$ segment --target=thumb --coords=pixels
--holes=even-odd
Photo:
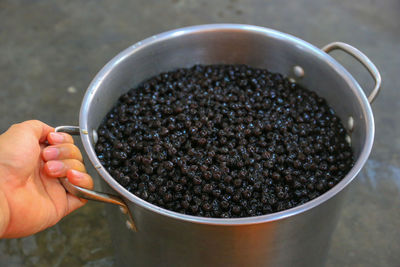
[[[29,129],[41,143],[45,141],[49,133],[54,131],[54,128],[53,128],[42,122],[38,120],[31,120],[23,122],[20,125]]]
[[[48,133],[49,133],[55,130],[53,128],[42,122],[37,120],[31,120],[27,121],[24,121],[24,122],[12,125],[4,134],[6,136],[15,137],[12,139],[16,139],[24,137],[33,137],[40,142],[44,142],[46,140]]]

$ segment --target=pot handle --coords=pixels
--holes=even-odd
[[[345,52],[353,57],[361,63],[368,71],[371,75],[375,81],[375,86],[368,98],[370,105],[374,101],[380,91],[381,87],[381,76],[377,68],[371,60],[363,53],[356,48],[348,44],[341,42],[333,42],[323,47],[322,50],[327,53],[328,53],[334,50],[341,50]]]
[[[132,214],[130,212],[128,207],[123,200],[123,199],[118,196],[113,195],[105,193],[95,191],[87,189],[74,185],[69,182],[67,178],[60,178],[60,182],[69,193],[83,199],[91,200],[119,205],[122,213],[127,214],[128,218],[126,223],[128,228],[136,232],[137,229],[133,220]],[[62,132],[67,133],[71,135],[80,135],[80,131],[79,127],[75,126],[60,126],[55,128],[55,132]]]

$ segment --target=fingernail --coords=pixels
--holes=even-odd
[[[54,147],[46,147],[43,152],[43,157],[46,161],[50,160],[57,159],[57,158],[59,154],[59,149],[58,149]]]
[[[64,163],[60,161],[48,161],[47,164],[48,169],[50,172],[51,173],[55,174],[61,171],[64,167]]]
[[[64,135],[60,133],[52,132],[50,134],[52,140],[57,143],[62,143],[64,140]]]
[[[70,171],[72,176],[74,176],[74,178],[83,178],[84,176],[85,175],[81,172],[74,170],[71,169]]]

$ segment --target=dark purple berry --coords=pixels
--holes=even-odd
[[[243,65],[215,65],[207,66],[197,65],[191,68],[163,73],[151,78],[120,97],[118,103],[108,114],[98,129],[99,138],[95,150],[101,163],[118,182],[139,197],[158,206],[175,211],[198,216],[229,218],[261,215],[288,209],[317,197],[336,185],[343,178],[353,165],[353,156],[351,148],[345,140],[346,131],[339,119],[325,101],[314,93],[288,80],[281,75]]]

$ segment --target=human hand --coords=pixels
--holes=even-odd
[[[73,143],[72,137],[64,133],[54,133],[54,129],[39,121],[27,121],[22,123],[11,126],[4,134],[0,135],[0,238],[13,238],[27,236],[43,230],[55,224],[66,215],[85,204],[86,200],[80,199],[68,193],[57,178],[66,176],[72,184],[92,190],[93,182],[91,178],[86,172],[82,160],[82,156],[79,150]]]

